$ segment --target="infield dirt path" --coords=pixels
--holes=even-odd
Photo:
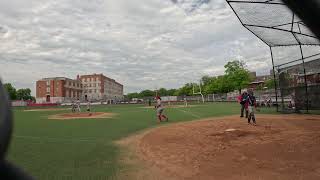
[[[213,118],[210,120],[196,121],[185,123],[180,123],[156,128],[120,141],[119,145],[129,148],[129,153],[120,160],[124,163],[127,163],[131,168],[121,174],[120,178],[131,179],[144,179],[153,180],[157,179],[192,180],[212,180],[216,179],[245,180],[291,180],[295,179],[308,180],[316,180],[320,179],[320,116],[312,115],[258,115],[257,120],[258,126],[247,125],[246,119],[241,119],[237,116],[233,116],[218,118]]]

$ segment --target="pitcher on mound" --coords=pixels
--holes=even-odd
[[[162,104],[160,96],[156,96],[156,106],[155,106],[157,113],[158,121],[159,123],[163,121],[163,119],[166,121],[168,121],[168,117],[167,117],[164,115],[163,114],[164,108]]]

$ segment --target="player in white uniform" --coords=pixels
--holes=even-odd
[[[78,98],[76,103],[78,112],[81,112],[80,102],[80,98],[79,100]]]
[[[156,99],[157,102],[155,103],[157,103],[155,107],[156,109],[159,122],[163,121],[161,120],[164,119],[167,121],[168,121],[168,117],[167,117],[164,115],[163,114],[164,108],[162,104],[160,96],[157,96]]]
[[[185,107],[188,107],[188,104],[187,99],[188,98],[184,97],[184,101]]]

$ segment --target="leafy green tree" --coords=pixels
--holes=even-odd
[[[273,78],[271,79],[269,79],[265,81],[265,87],[267,87],[269,89],[274,89],[275,87],[275,82]]]
[[[129,99],[127,100],[132,100],[134,98],[139,98],[140,97],[139,93],[129,93],[125,96]]]
[[[226,93],[230,92],[234,90],[234,86],[233,83],[230,78],[226,75],[222,76],[220,76],[218,77],[216,82],[217,90],[218,93]]]
[[[193,85],[192,83],[188,83],[186,84],[178,90],[178,91],[177,95],[180,96],[189,96],[193,95]]]
[[[17,97],[17,93],[15,88],[13,87],[11,83],[7,83],[3,85],[5,86],[4,87],[7,92],[10,99],[12,100],[16,100]]]
[[[167,94],[168,94],[166,89],[164,88],[160,88],[158,91],[158,95],[161,96],[167,96]]]
[[[212,84],[212,80],[215,78],[213,77],[211,77],[207,75],[205,76],[204,76],[201,78],[202,84],[204,87],[210,84],[211,82]]]
[[[17,93],[17,99],[20,100],[32,100],[31,92],[32,91],[28,88],[24,89],[21,89],[17,90],[16,95]]]
[[[263,90],[265,86],[263,84],[259,84],[256,88],[256,90]]]
[[[150,90],[144,90],[139,93],[139,97],[142,97],[140,98],[145,97],[151,97],[155,96],[155,92]]]
[[[251,80],[249,72],[245,67],[245,63],[241,61],[235,60],[236,61],[231,61],[227,63],[224,67],[226,68],[225,73],[226,73],[225,77],[227,78],[226,81],[231,84],[233,90],[238,90],[240,94],[241,92],[241,90],[246,87],[247,87]]]
[[[175,93],[178,91],[175,89],[171,89],[167,90],[167,95],[170,96],[175,96]]]

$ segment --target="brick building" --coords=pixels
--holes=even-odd
[[[84,75],[80,76],[78,75],[76,79],[71,79],[63,77],[45,78],[40,80],[36,82],[36,99],[37,103],[55,103],[70,102],[73,100],[81,99],[82,101],[86,99],[93,101],[102,101],[100,100],[111,102],[118,101],[123,99],[123,85],[117,82],[113,79],[107,77],[102,74],[93,74],[91,75]]]
[[[83,85],[83,98],[88,99],[94,100],[115,101],[122,100],[123,98],[123,85],[117,82],[113,79],[107,77],[102,74],[92,74],[90,75],[83,75],[79,77],[78,77],[82,83]]]
[[[37,81],[36,84],[36,99],[37,103],[60,103],[69,100],[80,98],[82,94],[82,86],[81,81],[77,80],[75,80],[63,77],[55,77],[53,78],[45,78]]]
[[[249,84],[248,88],[256,90],[259,87],[263,87],[265,86],[265,82],[271,79],[273,79],[273,75],[272,74],[268,75],[262,75],[258,76],[257,77],[256,72],[250,72],[250,77],[254,80],[250,83]]]

